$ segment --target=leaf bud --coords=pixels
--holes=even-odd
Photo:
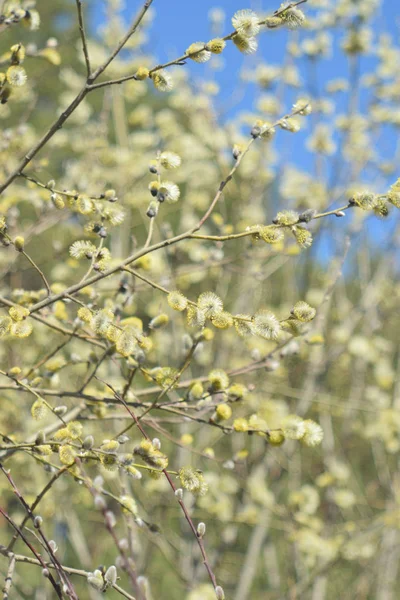
[[[143,66],[140,66],[137,71],[135,75],[135,78],[138,80],[144,80],[149,77],[150,72],[149,69]]]
[[[35,516],[34,519],[33,523],[35,528],[37,529],[41,527],[43,523],[43,521],[42,517],[38,515],[39,516]]]
[[[116,191],[113,189],[107,189],[104,194],[104,198],[110,202],[116,202],[117,200]]]
[[[118,546],[121,550],[125,551],[129,549],[129,543],[127,539],[128,538],[123,538],[118,541]]]
[[[45,443],[46,437],[44,431],[43,432],[42,430],[38,432],[35,439],[35,444],[37,445],[41,445]]]
[[[318,212],[314,209],[308,209],[298,215],[298,221],[307,223],[311,221],[317,213]]]
[[[20,236],[18,236],[14,239],[14,243],[15,249],[19,252],[23,252],[24,250],[24,246],[25,242],[24,237]]]
[[[264,24],[267,28],[274,28],[278,27],[283,24],[283,20],[281,17],[277,16],[272,16],[265,19]]]
[[[183,498],[183,489],[181,488],[179,488],[175,490],[175,496],[177,497],[178,501],[181,501]]]
[[[101,571],[97,570],[93,572],[95,573],[89,573],[87,579],[88,584],[96,590],[98,591],[102,591],[104,587],[104,583]]]
[[[116,583],[117,579],[117,572],[116,567],[112,564],[107,570],[104,576],[105,581],[111,586],[112,586]]]
[[[270,372],[274,371],[278,369],[280,365],[280,363],[278,360],[271,358],[272,359],[267,359],[265,362],[265,370]]]
[[[239,158],[242,153],[243,150],[241,146],[237,144],[236,143],[233,147],[232,152],[233,157],[236,161]]]
[[[279,446],[283,444],[285,440],[285,436],[282,430],[274,430],[269,432],[268,437],[268,441],[270,445],[275,446]]]
[[[209,41],[206,46],[207,50],[214,54],[221,54],[224,49],[226,45],[226,41],[221,38],[216,38]]]
[[[14,44],[10,49],[12,53],[11,58],[11,64],[13,65],[17,65],[24,61],[25,55],[25,48],[22,44],[18,43],[20,44]]]
[[[153,174],[157,174],[158,172],[158,163],[156,160],[152,160],[149,165],[149,172]]]
[[[114,528],[116,524],[116,519],[115,515],[111,510],[107,510],[105,513],[105,519],[107,527],[112,528]]]
[[[97,509],[101,510],[105,510],[107,506],[107,505],[103,497],[99,494],[97,494],[94,499],[94,504]]]
[[[93,436],[89,435],[84,440],[82,446],[85,450],[89,450],[93,447],[94,443],[94,439]]]
[[[20,367],[16,366],[14,367],[12,367],[8,372],[9,375],[15,376],[19,375],[22,371]]]
[[[55,208],[59,210],[63,209],[65,207],[65,203],[61,196],[59,194],[53,193],[52,193],[50,197],[51,200]]]
[[[157,215],[159,207],[159,203],[157,201],[151,201],[149,205],[146,214],[149,218],[153,218]]]
[[[157,196],[160,185],[158,181],[156,180],[154,181],[153,181],[149,184],[148,188],[152,196],[155,197]]]
[[[168,324],[169,320],[168,314],[162,313],[151,320],[149,324],[149,328],[152,329],[159,329]]]
[[[254,139],[258,138],[261,134],[261,127],[257,125],[255,125],[251,130],[251,135]]]
[[[168,195],[168,191],[164,187],[160,187],[157,194],[157,198],[158,202],[163,203],[166,199]]]

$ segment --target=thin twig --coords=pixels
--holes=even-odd
[[[30,508],[33,512],[47,492],[50,490],[57,479],[71,467],[71,465],[65,465],[58,470],[42,490],[37,496],[34,501]],[[16,533],[7,548],[7,550],[11,552],[18,537]],[[18,527],[22,530],[30,517],[27,513]]]
[[[40,555],[31,544],[25,536],[24,534],[18,527],[7,513],[0,506],[0,512],[8,522],[15,530],[24,542],[34,555],[39,563],[43,569],[48,568],[46,564],[43,560]],[[53,586],[58,598],[61,600],[63,600],[59,585],[55,580],[51,573],[49,573],[48,578]]]
[[[39,274],[45,286],[47,291],[47,295],[50,296],[51,292],[50,286],[44,274],[37,264],[33,261],[33,260],[25,251],[21,251],[21,253],[30,263]]]
[[[5,469],[0,462],[0,469],[8,480],[15,494],[34,524],[35,528],[38,532],[42,541],[61,580],[64,581],[69,592],[69,596],[74,600],[79,600],[79,599],[69,578],[63,571],[61,565],[58,560],[52,547],[45,535],[40,524],[35,521],[35,515],[27,502],[18,489],[9,471]],[[19,527],[17,531],[21,531]]]
[[[202,538],[197,535],[197,531],[183,500],[177,497],[177,500],[192,531],[195,537],[201,552],[203,558],[203,562],[214,588],[217,587],[217,583],[215,575],[211,567]],[[143,428],[137,416],[118,392],[108,383],[104,382],[112,391],[116,399],[121,402],[133,419],[142,435],[146,440],[151,440]],[[174,493],[176,492],[176,487],[170,475],[166,469],[163,469],[162,471]]]
[[[150,76],[160,70],[173,66],[180,66],[185,64],[187,60],[191,58],[192,54],[187,52],[184,53],[184,54],[174,59],[162,64],[156,66],[149,70],[149,74]],[[138,80],[135,73],[115,79],[89,85],[89,89],[92,90],[99,89],[107,86],[118,85],[131,80]],[[274,12],[273,16],[278,17],[290,8],[293,8],[306,2],[309,0],[299,0],[298,2],[294,2],[281,9]],[[235,30],[221,38],[224,41],[232,40],[238,32]],[[207,44],[204,44],[203,48],[196,48],[195,55],[203,49],[207,51]],[[265,19],[259,22],[259,25],[265,25]]]
[[[43,567],[44,564],[45,568],[54,569],[54,565],[51,563],[42,563],[39,560],[31,558],[27,556],[18,554],[11,554],[15,558],[15,562],[19,562]],[[68,574],[75,575],[86,578],[90,575],[90,572],[62,565],[63,570]],[[116,584],[111,587],[124,597],[130,600],[137,600],[122,588]],[[10,554],[6,547],[0,545],[0,553],[8,557]]]
[[[12,581],[16,563],[16,559],[14,554],[11,553],[11,555],[9,555],[9,564],[6,575],[5,582],[3,589],[3,600],[8,600],[9,596],[9,593],[12,585]]]
[[[144,600],[139,586],[138,585],[136,571],[128,557],[124,548],[120,544],[117,536],[114,530],[114,525],[112,517],[110,517],[110,512],[105,505],[101,510],[104,519],[104,523],[107,530],[112,538],[117,549],[124,563],[124,568],[128,575],[135,590],[138,595],[138,600]],[[82,474],[81,479],[85,484],[94,498],[99,494],[93,486],[91,480],[84,471],[82,463],[78,457],[75,460],[75,461]]]
[[[252,137],[244,150],[237,160],[227,176],[220,184],[217,192],[207,210],[195,226],[189,230],[180,234],[139,250],[116,265],[101,273],[96,274],[82,283],[74,284],[62,292],[58,293],[35,304],[30,308],[30,312],[33,313],[53,303],[79,291],[79,290],[122,270],[133,262],[145,255],[155,251],[177,243],[183,240],[188,239],[201,228],[208,219],[222,195],[223,190],[232,179],[243,159],[250,149],[256,138]],[[272,125],[267,129],[271,129],[282,121],[295,115],[304,110],[304,106],[299,109],[292,112],[280,118]]]
[[[87,76],[89,78],[91,74],[91,68],[89,55],[88,51],[86,35],[84,25],[82,8],[82,4],[81,0],[76,0],[78,16],[79,27],[82,44],[85,61],[86,64]]]
[[[47,131],[37,143],[27,152],[18,165],[10,174],[0,187],[0,194],[4,192],[15,179],[22,173],[25,168],[37,154],[63,125],[65,122],[86,97],[90,90],[90,86],[105,70],[116,57],[133,34],[134,34],[150,6],[153,0],[146,0],[145,4],[136,17],[125,35],[102,65],[99,66],[94,73],[90,74],[81,90],[69,105],[53,123]]]
[[[102,348],[105,348],[105,345],[100,341],[90,337],[81,335],[71,330],[69,330],[47,320],[39,315],[33,314],[32,313],[31,317],[37,321],[54,330],[65,335],[72,336],[77,338],[83,341]],[[18,304],[0,296],[0,304],[10,307],[19,306]]]
[[[154,227],[154,217],[150,219],[150,221],[148,235],[145,243],[143,247],[144,248],[148,248],[150,244],[152,238]]]

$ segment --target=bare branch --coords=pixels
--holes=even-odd
[[[82,43],[84,56],[85,60],[87,73],[87,77],[89,78],[91,74],[91,68],[89,55],[88,51],[86,35],[84,25],[82,7],[82,0],[76,0],[77,9],[80,34]]]

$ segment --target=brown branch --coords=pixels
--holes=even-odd
[[[91,68],[89,55],[88,51],[86,35],[84,25],[82,9],[82,0],[76,0],[77,9],[78,15],[78,20],[80,33],[85,61],[86,66],[87,76],[89,78],[91,74]]]
[[[81,289],[120,271],[139,258],[156,250],[164,248],[183,240],[188,239],[201,228],[208,219],[216,205],[220,199],[223,191],[238,169],[244,157],[248,152],[257,137],[252,137],[249,141],[244,151],[238,158],[226,178],[222,180],[216,193],[209,207],[202,217],[194,227],[189,230],[178,235],[141,249],[125,259],[118,264],[103,272],[95,275],[83,282],[76,284],[53,296],[45,299],[35,304],[30,308],[30,312],[33,313],[48,305],[53,303],[77,292]],[[269,130],[276,126],[282,121],[295,115],[301,112],[305,107],[298,109],[282,117],[264,131]]]
[[[192,531],[195,537],[201,552],[203,559],[203,563],[205,566],[214,589],[217,587],[217,581],[208,559],[203,539],[197,535],[197,531],[183,500],[177,497],[177,500]],[[106,383],[106,384],[112,391],[116,399],[121,402],[135,422],[139,430],[144,438],[150,440],[149,437],[143,428],[137,416],[122,397],[110,384]],[[162,471],[174,493],[176,492],[176,487],[170,475],[166,469],[163,469]]]
[[[66,465],[62,467],[57,471],[46,485],[42,490],[37,496],[29,509],[33,512],[45,495],[51,488],[57,479],[73,465]],[[15,534],[8,547],[7,546],[7,550],[11,552],[19,535]],[[26,523],[31,516],[27,513],[19,526],[20,529],[23,529]]]
[[[52,547],[45,535],[40,524],[39,525],[32,510],[18,489],[9,471],[5,469],[0,462],[0,469],[8,480],[15,494],[21,503],[29,517],[32,521],[36,530],[37,530],[44,545],[50,557],[52,562],[60,577],[61,581],[64,581],[69,592],[69,596],[74,600],[79,600],[74,588],[67,575],[63,572],[62,567],[58,560]],[[18,527],[18,532],[21,530]]]
[[[36,271],[37,271],[41,278],[45,286],[47,291],[47,295],[49,296],[51,295],[51,291],[50,286],[44,274],[40,268],[39,267],[27,253],[24,250],[20,252],[29,262]]]
[[[0,512],[3,516],[8,522],[15,530],[24,542],[34,555],[39,563],[43,569],[48,568],[46,564],[39,554],[27,539],[24,534],[18,527],[7,513],[0,506]],[[49,572],[48,578],[53,586],[58,598],[61,600],[63,600],[59,585],[55,580],[53,576]]]
[[[172,60],[162,64],[160,64],[149,70],[149,76],[158,71],[169,67],[178,65],[180,66],[186,63],[187,59],[191,59],[191,53],[185,52],[184,54]],[[89,86],[90,91],[113,85],[119,85],[125,82],[133,80],[137,80],[136,74],[132,74],[118,78],[98,83]],[[278,10],[273,13],[273,16],[277,17],[286,12],[289,8],[293,8],[308,1],[309,0],[299,0],[298,2],[294,2],[289,4],[283,8]],[[235,29],[234,31],[228,34],[221,39],[225,41],[232,40],[237,33]],[[259,22],[260,25],[265,25],[265,20]],[[207,44],[204,44],[203,50],[207,50]],[[200,52],[197,48],[195,53]]]
[[[17,563],[19,562],[43,567],[43,563],[36,559],[33,559],[27,556],[18,554],[14,554],[9,552],[6,547],[0,545],[0,554],[8,557],[12,555]],[[74,568],[63,565],[62,567],[64,571],[71,575],[75,575],[86,578],[88,577],[90,573],[86,571],[79,569]],[[129,600],[136,600],[135,598],[119,586],[115,584],[111,587],[121,595]],[[51,563],[44,563],[46,569],[54,569],[54,565]]]
[[[108,59],[100,66],[96,70],[89,79],[90,79],[90,83],[96,79],[101,75],[122,49],[130,38],[135,32],[140,24],[153,1],[154,0],[146,0],[144,5],[137,15],[129,29],[126,34],[118,44]]]
[[[8,567],[4,586],[2,592],[3,590],[3,600],[8,600],[9,596],[9,593],[12,585],[12,581],[16,563],[16,559],[14,554],[10,554],[9,557],[9,567]]]
[[[95,72],[88,77],[83,87],[74,99],[69,105],[54,122],[48,130],[36,144],[28,151],[19,164],[0,187],[0,195],[17,178],[36,155],[63,125],[70,116],[81,103],[90,91],[90,86],[104,71],[116,57],[129,39],[137,29],[150,6],[153,0],[146,0],[145,4],[134,20],[123,39],[119,42],[114,50],[104,63],[97,68]]]
[[[31,314],[33,315],[28,315],[37,321],[58,332],[70,336],[75,337],[83,341],[102,348],[105,348],[105,345],[96,339],[81,335],[72,330],[69,330],[48,321],[44,318],[39,315]],[[21,306],[16,303],[9,300],[1,296],[0,297],[0,304],[10,307],[17,306]]]
[[[117,549],[124,563],[124,568],[128,575],[135,590],[138,595],[138,600],[146,600],[143,596],[137,581],[137,575],[135,570],[125,551],[120,545],[116,534],[114,530],[114,526],[109,515],[110,512],[106,505],[101,510],[104,519],[104,523],[107,530],[112,538]],[[82,480],[94,498],[99,494],[94,487],[90,479],[84,471],[82,463],[78,457],[76,457],[75,461],[83,476]]]

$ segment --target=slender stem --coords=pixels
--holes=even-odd
[[[40,188],[45,189],[52,193],[70,198],[75,199],[79,196],[79,193],[66,190],[61,190],[43,183],[31,176],[24,173],[20,173],[19,176],[33,183]],[[103,200],[105,195],[89,195],[90,199],[95,200]]]
[[[67,575],[63,571],[61,565],[58,560],[52,547],[42,530],[41,526],[35,523],[35,517],[32,510],[18,489],[9,471],[5,469],[0,462],[0,469],[8,480],[15,494],[24,508],[27,514],[31,519],[35,527],[39,534],[42,541],[61,580],[65,582],[69,592],[69,596],[74,600],[79,600],[74,588]]]
[[[237,239],[250,236],[250,235],[254,235],[255,231],[244,231],[244,232],[233,234],[222,236],[212,235],[208,235],[194,234],[190,236],[190,239],[199,239],[213,241],[226,241],[234,239]]]
[[[146,1],[134,20],[131,26],[128,30],[126,34],[120,41],[117,45],[114,50],[106,61],[100,66],[96,70],[92,75],[90,79],[93,81],[98,78],[99,75],[101,75],[122,49],[130,38],[135,32],[142,21],[145,15],[152,4],[153,0],[146,0]]]
[[[61,343],[55,348],[47,354],[41,359],[32,366],[24,375],[25,378],[29,378],[29,377],[33,372],[34,371],[39,368],[43,365],[54,356],[64,347],[69,343],[72,338],[70,335],[69,339],[65,340]]]
[[[60,420],[63,425],[65,424],[63,417],[54,412],[53,408],[39,393],[28,384],[24,381],[15,377],[8,373],[0,369],[0,374],[14,381],[18,388],[22,388],[32,393],[36,398],[38,400],[42,401],[51,412]],[[1,469],[1,464],[0,467]]]
[[[23,249],[20,253],[25,257],[39,274],[45,286],[47,291],[47,295],[49,296],[51,295],[51,291],[50,286],[44,274],[37,264],[33,261],[33,260]]]
[[[147,278],[138,272],[126,266],[123,270],[143,281],[152,287],[159,290],[166,294],[170,294],[170,291],[164,287],[158,284]]]
[[[95,376],[98,370],[109,352],[109,348],[106,348],[106,349],[97,362],[93,370],[90,374],[88,374],[80,388],[79,392],[83,392],[83,391]]]
[[[169,386],[163,389],[153,402],[140,416],[137,420],[142,420],[142,418],[152,410],[159,402],[174,386],[178,382],[184,371],[188,368],[191,363],[195,351],[201,341],[195,341],[192,345],[188,354],[181,367],[173,378],[173,379]]]
[[[93,338],[81,335],[71,330],[66,329],[47,320],[39,315],[33,314],[30,317],[50,328],[64,335],[72,336],[79,339],[83,341],[102,348],[105,348],[105,345],[101,342]],[[0,297],[0,304],[10,307],[19,306],[18,304],[11,301],[1,296]]]
[[[46,568],[50,569],[54,569],[54,565],[52,563],[41,563],[40,560],[31,558],[27,556],[18,554],[9,553],[8,549],[0,545],[0,553],[7,557],[11,554],[14,558],[16,562],[20,562],[24,563],[43,567],[43,564]],[[90,573],[86,571],[62,565],[63,570],[68,574],[75,575],[86,578],[88,577]],[[124,597],[130,600],[135,600],[135,598],[119,586],[115,584],[111,587]]]
[[[210,216],[217,203],[220,199],[223,191],[227,185],[232,179],[243,159],[254,142],[256,138],[251,138],[242,154],[239,156],[228,175],[220,184],[218,190],[213,199],[209,207],[202,217],[194,227],[189,230],[171,238],[161,241],[146,248],[142,248],[113,267],[101,273],[96,274],[82,283],[75,284],[62,292],[35,304],[30,308],[30,312],[33,313],[42,308],[77,292],[81,289],[107,277],[123,269],[142,256],[177,243],[185,239],[188,239],[201,228]],[[272,125],[267,129],[271,129],[282,121],[301,112],[304,108],[304,106],[299,109],[292,112],[280,118]]]
[[[101,509],[104,519],[104,523],[107,530],[112,538],[117,549],[124,563],[124,567],[138,596],[138,600],[144,600],[137,582],[137,575],[133,566],[129,560],[125,550],[121,546],[114,530],[114,525],[109,515],[109,511],[106,506]],[[90,479],[85,472],[79,458],[76,458],[75,461],[83,476],[81,479],[89,490],[93,497],[96,497],[97,493],[98,493],[94,487]]]
[[[38,562],[42,567],[44,569],[48,568],[46,564],[43,560],[40,555],[31,544],[25,536],[24,534],[18,527],[6,512],[0,507],[0,512],[3,516],[8,522],[15,530],[24,542],[34,555]],[[59,599],[64,600],[63,599],[59,586],[50,572],[48,577]]]
[[[63,125],[68,118],[81,103],[86,96],[88,91],[85,85],[74,99],[69,105],[53,123],[46,133],[39,140],[26,154],[15,169],[11,173],[0,187],[0,194],[4,192],[9,186],[21,173],[36,155]]]
[[[39,493],[30,507],[33,512],[45,495],[51,488],[57,479],[62,475],[69,469],[71,465],[65,465],[58,470],[53,476],[40,493]],[[16,533],[7,548],[7,550],[11,552],[16,541],[18,537]],[[27,513],[18,527],[22,530],[30,517]]]
[[[85,60],[87,75],[88,79],[91,74],[91,68],[89,55],[88,51],[86,35],[84,25],[82,7],[82,0],[76,0],[79,27],[83,50]]]
[[[43,136],[27,153],[21,161],[17,168],[10,174],[6,180],[0,187],[0,194],[18,177],[34,157],[62,126],[64,123],[80,104],[89,92],[98,88],[124,82],[135,78],[134,74],[118,80],[112,80],[96,84],[93,83],[106,69],[123,48],[131,36],[134,34],[141,22],[153,1],[154,0],[147,0],[125,35],[105,62],[101,65],[92,73],[88,74],[85,84],[79,93],[65,110],[56,120],[49,129]],[[175,64],[180,64],[190,56],[186,53],[182,57],[161,65],[155,67],[149,72],[151,73]],[[283,13],[289,8],[297,6],[306,2],[308,0],[300,0],[275,12],[274,15],[278,16]],[[226,40],[232,39],[236,33],[235,31],[222,38]],[[84,30],[80,28],[82,41],[85,49],[85,42]],[[78,9],[78,18],[80,14],[80,4],[81,0],[76,0]]]
[[[135,73],[115,79],[89,85],[89,90],[93,90],[112,85],[118,85],[131,80],[137,80]],[[172,60],[154,67],[149,72],[150,76],[157,71],[176,65],[183,65],[193,54],[186,52],[184,54]],[[283,8],[273,13],[273,16],[278,17],[290,8],[293,8],[307,2],[307,0],[300,0],[297,2],[291,3]],[[237,33],[235,29],[234,31],[221,38],[225,41],[232,40]],[[265,20],[261,20],[258,25],[265,25]],[[203,50],[207,50],[207,44],[204,44]],[[195,54],[202,50],[202,48],[196,50]]]
[[[347,204],[346,205],[332,210],[327,212],[321,213],[318,214],[313,217],[313,219],[317,219],[332,215],[336,215],[337,216],[339,212],[342,212],[347,210],[352,207],[351,205]]]
[[[217,581],[208,559],[204,544],[203,539],[197,535],[197,531],[193,522],[183,501],[177,498],[178,502],[191,529],[196,539],[202,555],[204,564],[214,588],[217,586]],[[112,391],[116,399],[121,402],[133,419],[144,438],[149,440],[149,437],[143,428],[139,420],[134,411],[133,411],[122,397],[110,384],[106,383],[106,384]],[[174,493],[177,489],[170,475],[166,469],[162,471]]]
[[[150,221],[148,235],[145,243],[143,247],[144,249],[149,247],[152,238],[154,227],[154,223],[155,219],[154,217],[150,219]]]
[[[15,169],[11,173],[0,187],[0,194],[4,192],[13,181],[17,178],[36,155],[63,125],[65,122],[86,97],[90,90],[90,86],[105,70],[120,52],[129,39],[135,32],[149,8],[153,0],[146,0],[145,4],[136,17],[125,35],[102,65],[99,66],[94,73],[90,74],[81,90],[69,105],[53,123],[47,131],[42,137],[26,154]]]
[[[16,563],[16,558],[14,554],[10,554],[12,555],[9,555],[9,565],[8,567],[3,590],[3,600],[8,600],[9,596],[9,593],[12,585],[12,581]]]
[[[91,259],[90,265],[87,271],[79,282],[78,286],[79,285],[83,284],[88,278],[93,269],[96,259],[102,247],[104,242],[104,238],[101,238],[100,242],[98,247],[94,253]]]

